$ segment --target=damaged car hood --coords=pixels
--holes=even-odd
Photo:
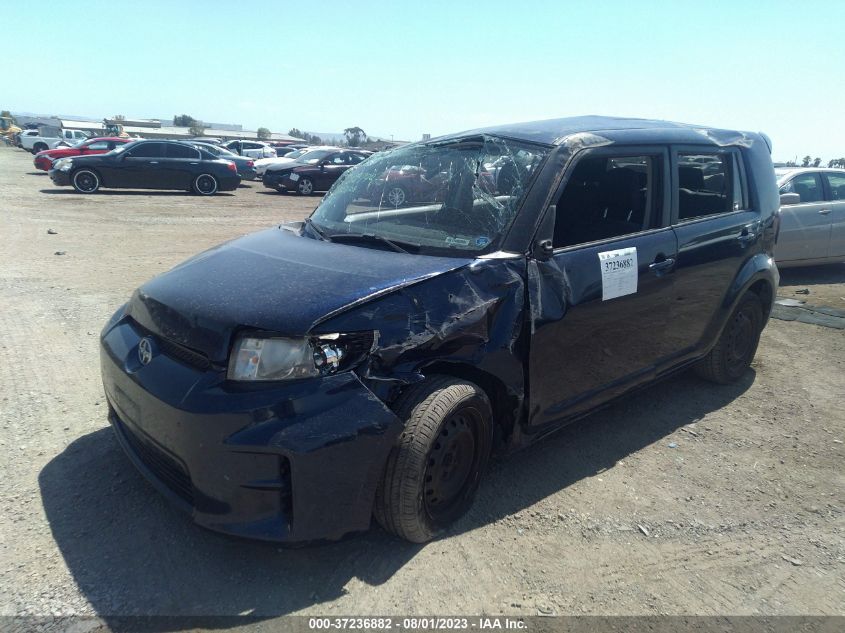
[[[422,280],[469,264],[473,259],[412,255],[315,240],[284,229],[275,228],[246,236],[202,253],[144,284],[133,294],[127,313],[140,325],[156,335],[205,354],[213,362],[227,359],[231,337],[237,329],[258,329],[291,336],[305,335],[316,324],[349,308]]]

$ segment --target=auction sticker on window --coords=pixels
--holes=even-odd
[[[637,251],[635,247],[628,248],[598,253],[601,270],[602,284],[602,300],[604,301],[637,292],[638,272]]]

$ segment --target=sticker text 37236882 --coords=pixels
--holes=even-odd
[[[637,292],[638,270],[637,251],[636,246],[612,251],[598,252],[602,281],[602,301]]]

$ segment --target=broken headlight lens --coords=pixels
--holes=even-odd
[[[374,331],[349,334],[325,334],[312,339],[299,339],[242,335],[236,341],[230,358],[227,378],[234,381],[282,381],[328,375],[347,369],[365,357],[376,341]]]
[[[310,341],[306,339],[264,338],[244,336],[236,341],[229,361],[228,379],[239,381],[273,381],[305,378],[320,375],[314,360],[314,353]]]
[[[61,158],[53,163],[52,168],[56,170],[63,171],[69,171],[72,166],[72,159],[68,158]]]

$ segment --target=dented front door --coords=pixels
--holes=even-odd
[[[582,412],[634,386],[654,377],[656,365],[670,353],[664,335],[668,321],[672,297],[672,264],[677,252],[676,239],[671,229],[665,228],[595,244],[562,249],[545,262],[532,260],[529,264],[529,301],[533,332],[529,355],[529,424],[535,426],[553,422]]]

